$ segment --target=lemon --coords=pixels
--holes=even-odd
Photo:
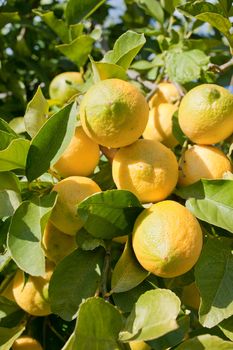
[[[83,81],[81,73],[77,72],[64,72],[54,77],[49,86],[49,92],[50,98],[56,100],[60,101],[62,104],[66,102],[73,96],[78,93],[77,85],[83,83]]]
[[[83,222],[77,214],[77,205],[83,200],[87,197],[97,192],[100,192],[101,190],[97,184],[92,180],[90,178],[78,176],[70,176],[55,184],[53,190],[58,193],[57,201],[51,213],[50,220],[55,227],[62,232],[69,235],[75,235],[79,229],[83,226]]]
[[[130,144],[138,139],[142,134],[146,126],[148,119],[149,107],[142,93],[133,85],[125,81],[118,79],[107,79],[97,83],[88,90],[81,103],[80,108],[80,116],[82,125],[87,135],[96,142],[101,145],[114,148],[122,147]]]
[[[177,106],[169,103],[161,103],[156,107],[152,108],[149,113],[149,119],[146,127],[143,134],[143,139],[149,139],[158,141],[162,143],[166,146],[171,148],[177,145],[178,143],[172,132],[172,119],[173,115],[178,108]]]
[[[176,158],[172,151],[160,143],[152,140],[139,139],[134,143],[117,151],[113,159],[112,168],[113,179],[118,189],[128,190],[135,194],[142,203],[159,201],[165,199],[173,190],[176,185],[178,178],[178,166]]]
[[[169,82],[163,82],[158,84],[158,88],[154,95],[152,97],[149,102],[149,106],[151,109],[158,106],[161,103],[175,103],[179,101],[180,97],[179,91],[178,90],[175,85]]]
[[[27,336],[22,336],[16,340],[15,341],[13,345],[12,344],[12,349],[15,350],[43,350],[39,342],[35,339],[31,337]]]
[[[43,248],[45,255],[47,258],[55,263],[57,263],[63,259],[64,257],[68,255],[77,248],[75,237],[65,234],[59,230],[49,221],[46,225],[43,236],[42,243]]]
[[[229,160],[222,151],[215,147],[212,146],[194,145],[187,150],[186,150],[182,159],[180,166],[178,184],[185,186],[194,183],[202,178],[211,179],[217,179],[222,178],[224,173],[232,170],[230,161]]]
[[[13,287],[13,294],[16,302],[19,306],[21,308],[28,313],[35,316],[45,316],[51,313],[50,305],[48,299],[48,285],[54,269],[54,265],[47,261],[46,273],[43,277],[39,276],[29,276],[29,278],[25,280],[23,271],[18,270],[14,278]]]
[[[189,91],[184,97],[181,102],[178,115],[180,127],[184,133],[189,139],[198,144],[206,144],[208,145],[217,143],[225,139],[233,133],[233,95],[226,89],[215,84],[202,84]]]
[[[136,256],[140,264],[148,271],[158,276],[169,278],[175,277],[183,274],[188,271],[196,264],[202,249],[202,232],[199,224],[196,218],[190,213],[188,209],[174,201],[169,200],[157,203],[148,209],[145,209],[137,218],[134,226],[132,240],[133,248]]]
[[[100,155],[99,145],[88,137],[80,126],[76,128],[75,133],[69,145],[63,153],[60,158],[53,167],[61,176],[66,177],[75,175],[80,176],[88,176],[92,174],[99,161]]]

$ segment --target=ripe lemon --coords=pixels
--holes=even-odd
[[[78,176],[72,176],[66,178],[59,182],[55,185],[53,190],[57,192],[58,196],[56,204],[51,213],[50,220],[54,226],[62,232],[71,235],[75,235],[79,229],[84,225],[81,219],[77,214],[77,205],[83,200],[87,197],[97,192],[100,192],[101,190],[95,182],[89,178]]]
[[[113,179],[118,189],[124,189],[133,192],[138,198],[143,203],[159,201],[165,199],[173,190],[176,185],[178,178],[178,166],[176,158],[173,152],[159,142],[151,140],[139,139],[134,143],[117,151],[113,159],[112,167]]]
[[[128,145],[137,140],[142,134],[146,126],[148,119],[149,107],[143,95],[136,87],[129,83],[119,79],[108,79],[99,82],[90,88],[82,100],[80,107],[80,116],[82,125],[87,135],[99,144],[108,147],[116,148]]]
[[[60,158],[53,167],[61,176],[66,177],[75,175],[82,176],[88,176],[92,174],[99,161],[100,154],[99,145],[88,137],[83,130],[81,126],[76,128],[75,133],[69,145]]]
[[[143,341],[131,341],[130,343],[129,341],[130,349],[133,350],[150,350],[151,348],[150,346]]]
[[[181,299],[183,304],[192,308],[196,310],[198,310],[200,305],[200,294],[195,282],[191,283],[191,284],[184,286],[182,293]]]
[[[23,336],[14,341],[16,342],[12,345],[12,349],[15,350],[43,350],[43,349],[40,344],[37,340],[28,336]]]
[[[149,102],[149,107],[152,108],[156,107],[161,103],[171,103],[171,104],[176,102],[179,101],[180,97],[180,95],[178,90],[174,84],[167,82],[163,82],[159,84],[158,85],[158,89],[152,97]]]
[[[67,102],[71,97],[78,93],[77,84],[79,84],[83,83],[83,81],[81,73],[77,72],[64,72],[54,77],[49,86],[49,94],[51,99],[57,100],[63,103]]]
[[[54,270],[54,266],[51,262],[47,262],[46,273],[43,277],[39,276],[30,276],[25,282],[24,278],[24,274],[22,270],[18,270],[14,278],[13,287],[13,294],[16,302],[23,310],[32,315],[37,316],[42,316],[49,315],[51,312],[50,305],[48,299],[48,288],[50,279]]]
[[[198,259],[202,248],[202,232],[199,224],[196,218],[182,205],[174,201],[167,200],[155,204],[150,208],[143,211],[138,217],[135,223],[132,239],[133,248],[136,256],[139,262],[145,269],[154,274],[165,278],[169,278],[178,276],[188,271],[194,266]]]
[[[162,103],[150,110],[149,115],[149,119],[146,127],[143,134],[143,139],[149,139],[158,141],[162,143],[168,147],[175,147],[178,143],[172,132],[172,118],[174,113],[178,108],[177,106],[169,103]]]
[[[45,255],[47,258],[55,263],[57,263],[63,259],[64,257],[68,255],[77,248],[75,237],[65,234],[59,230],[49,221],[46,225],[43,236],[42,243],[43,248]]]
[[[231,164],[229,160],[222,151],[215,147],[211,146],[194,145],[187,150],[184,154],[181,164],[180,163],[179,177],[178,184],[185,186],[194,183],[202,178],[211,179],[215,179],[222,178],[224,173],[227,171],[231,171]]]
[[[232,134],[233,130],[233,96],[229,91],[222,87],[214,84],[202,84],[189,91],[184,97],[181,102],[178,115],[180,127],[187,137],[194,142],[200,144],[214,144],[220,142]]]

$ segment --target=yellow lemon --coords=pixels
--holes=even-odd
[[[143,139],[149,139],[158,141],[162,143],[166,146],[171,148],[177,145],[178,143],[172,132],[172,118],[174,113],[178,108],[177,106],[169,103],[161,103],[156,107],[152,108],[149,113],[149,119],[146,127],[143,134]]]
[[[83,83],[83,81],[81,73],[77,72],[64,72],[54,77],[49,86],[49,92],[50,98],[56,100],[60,101],[60,103],[64,103],[68,101],[71,97],[78,93],[78,90],[77,85]]]
[[[178,178],[178,164],[174,153],[168,148],[156,141],[151,140],[139,139],[134,143],[117,151],[113,160],[112,167],[113,179],[118,189],[124,189],[133,192],[138,198],[143,203],[159,201],[165,199],[173,190],[176,185]]]
[[[99,145],[88,137],[80,126],[76,128],[75,134],[71,140],[70,144],[53,167],[61,176],[66,177],[75,175],[80,176],[88,176],[92,174],[99,161],[100,154]]]
[[[185,95],[180,104],[178,117],[180,126],[185,135],[194,142],[200,144],[214,144],[223,140],[232,134],[233,130],[233,95],[226,89],[220,86],[213,84],[202,84],[192,89]]]
[[[25,282],[23,270],[18,270],[14,278],[13,287],[13,294],[16,302],[23,310],[32,315],[37,316],[45,316],[51,313],[50,305],[48,299],[48,288],[50,279],[54,270],[54,266],[51,262],[47,262],[46,273],[43,277],[39,276],[30,276]]]
[[[97,192],[100,192],[101,190],[97,184],[92,180],[90,178],[78,176],[72,176],[66,178],[59,182],[55,185],[53,190],[58,193],[57,202],[51,213],[50,220],[54,226],[62,232],[69,235],[75,235],[79,229],[83,226],[83,222],[77,214],[77,205],[83,200],[87,197]]]
[[[198,259],[202,248],[202,232],[199,224],[196,218],[191,214],[187,208],[174,201],[167,200],[155,204],[150,208],[143,211],[138,217],[135,223],[132,239],[133,248],[136,256],[140,264],[148,271],[158,276],[169,278],[181,275],[188,271],[194,266]]]
[[[77,248],[75,237],[65,234],[59,230],[49,221],[46,225],[43,236],[42,243],[43,248],[45,255],[47,258],[55,263],[57,263],[63,259],[64,257],[68,255]]]
[[[232,170],[230,161],[229,160],[222,151],[215,147],[211,146],[194,145],[185,152],[180,165],[179,177],[178,183],[183,186],[189,185],[196,182],[202,178],[211,179],[217,179],[222,178],[224,173]]]
[[[163,82],[158,84],[158,88],[154,95],[152,97],[149,102],[149,106],[151,109],[158,106],[161,103],[175,103],[180,100],[180,95],[178,90],[175,85],[169,82]]]
[[[142,93],[133,85],[125,81],[118,79],[107,79],[97,83],[88,90],[81,103],[80,108],[80,116],[82,125],[87,135],[99,144],[108,147],[116,148],[128,145],[137,140],[142,134],[146,126],[148,119],[149,107]]]
[[[16,340],[15,341],[13,345],[12,344],[12,349],[15,350],[43,350],[43,349],[40,344],[37,340],[31,337],[27,336],[22,336]]]

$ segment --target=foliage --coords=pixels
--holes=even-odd
[[[52,168],[70,142],[79,121],[79,103],[83,95],[94,82],[111,78],[119,78],[134,83],[149,100],[161,79],[174,82],[182,96],[195,85],[214,82],[232,90],[233,63],[232,0],[209,1],[157,0],[124,0],[118,7],[114,1],[94,0],[32,0],[23,2],[19,0],[0,0],[0,206],[0,294],[9,286],[17,269],[23,270],[27,282],[28,275],[37,276],[43,275],[46,261],[41,241],[44,229],[56,200],[56,194],[50,190],[60,178]],[[196,267],[184,275],[171,279],[160,278],[149,274],[138,262],[132,248],[131,235],[136,218],[144,208],[136,196],[128,191],[116,189],[111,174],[112,155],[102,146],[101,160],[92,177],[103,191],[84,199],[76,208],[85,226],[76,234],[78,248],[56,265],[49,287],[49,298],[53,314],[46,317],[34,318],[20,310],[13,301],[0,296],[0,350],[8,350],[23,332],[32,335],[42,343],[44,349],[57,350],[91,349],[108,350],[130,350],[129,341],[144,340],[154,349],[231,349],[233,345],[233,262],[232,258],[233,208],[233,181],[231,173],[221,180],[202,180],[188,187],[176,188],[170,198],[183,204],[198,218],[203,230],[205,243]],[[49,84],[52,78],[63,71],[81,71],[85,81],[77,87],[77,94],[64,106],[49,98]],[[189,309],[182,301],[182,289],[195,281],[200,292],[201,302],[199,310]],[[173,132],[179,142],[174,151],[179,160],[187,146],[188,140],[182,132],[176,113],[173,117]],[[232,158],[232,137],[216,145]],[[126,235],[128,239],[125,247],[114,238]]]

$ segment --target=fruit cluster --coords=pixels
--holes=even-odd
[[[195,217],[181,204],[167,197],[171,195],[177,184],[184,186],[192,184],[202,178],[213,179],[222,178],[225,172],[231,171],[231,163],[222,151],[213,145],[225,139],[233,133],[233,97],[227,90],[216,85],[204,84],[189,91],[182,99],[176,86],[168,82],[159,83],[157,91],[148,103],[141,92],[133,84],[117,79],[109,79],[98,82],[90,88],[83,98],[80,105],[80,118],[73,137],[69,145],[52,169],[60,179],[52,189],[58,193],[57,200],[45,229],[42,244],[47,261],[46,275],[42,277],[30,276],[25,282],[23,272],[19,270],[12,283],[13,298],[22,309],[32,315],[41,316],[51,313],[48,297],[48,286],[54,266],[77,247],[75,235],[83,227],[83,222],[76,212],[77,203],[102,190],[90,177],[98,165],[101,153],[108,157],[108,150],[112,149],[110,160],[112,164],[112,175],[116,188],[131,191],[146,207],[137,218],[132,235],[132,246],[139,263],[148,271],[158,276],[168,278],[178,276],[188,271],[196,264],[201,252],[203,239],[200,225]],[[64,103],[78,91],[71,86],[83,80],[79,75],[72,74],[63,76],[70,81],[68,95],[65,96],[65,81],[60,90],[57,86],[57,76],[50,85],[51,98]],[[172,131],[173,114],[177,111],[180,128],[192,144],[183,149],[179,162],[173,150],[178,143]]]

